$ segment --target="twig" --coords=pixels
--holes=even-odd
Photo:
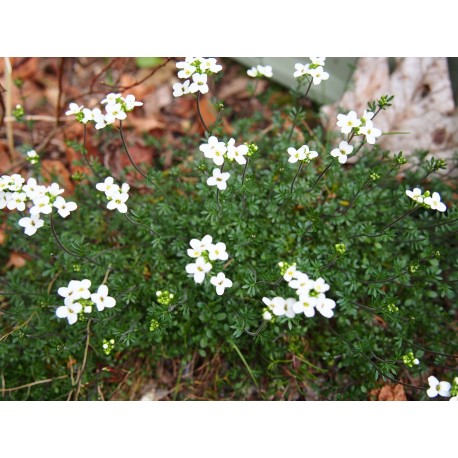
[[[82,365],[77,378],[77,387],[75,395],[75,401],[77,401],[80,393],[82,377],[86,366],[87,357],[88,353],[90,338],[90,329],[91,319],[89,319],[88,322],[86,330],[87,334],[86,344],[83,359]]]
[[[10,59],[7,57],[4,58],[5,66],[5,82],[6,90],[5,101],[5,105],[6,117],[12,117],[12,89],[13,85],[12,76],[12,69]],[[16,160],[17,156],[14,146],[14,142],[13,129],[11,124],[6,124],[6,129],[7,141],[9,150],[9,154],[11,161]]]
[[[68,378],[68,375],[65,375],[54,378],[51,378],[37,381],[23,385],[17,387],[9,388],[2,388],[2,392],[11,392],[41,384],[48,383],[58,380]]]
[[[122,121],[120,119],[120,133],[122,141],[123,146],[130,161],[135,170],[146,179],[147,179],[147,175],[145,174],[137,167],[132,158],[127,147],[127,145],[124,137],[122,125]]]
[[[196,100],[197,110],[198,115],[201,122],[206,132],[211,133],[208,128],[206,124],[203,119],[200,109],[200,98],[201,94],[202,93],[198,92]]]
[[[65,59],[66,58],[62,57],[60,63],[58,77],[58,94],[56,106],[56,113],[55,117],[56,127],[60,126],[61,120],[60,122],[61,102],[62,95],[63,79],[65,60]]]

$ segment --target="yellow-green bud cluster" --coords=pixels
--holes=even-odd
[[[346,250],[346,245],[343,243],[338,243],[340,244],[335,244],[335,246],[334,247],[337,254],[341,255],[345,254]]]
[[[152,319],[150,323],[149,331],[153,332],[159,328],[160,326],[159,322],[155,319]]]
[[[105,354],[108,355],[109,355],[114,348],[115,344],[115,340],[114,339],[106,340],[108,339],[103,339],[102,347]]]
[[[401,357],[403,362],[406,366],[411,368],[412,367],[419,364],[419,360],[415,357],[412,351],[411,351]]]
[[[399,311],[399,308],[393,303],[389,303],[391,304],[387,304],[386,307],[387,311],[391,313],[395,313]]]
[[[164,305],[169,305],[172,301],[174,297],[174,294],[167,290],[163,291],[157,291],[156,294],[158,303]]]
[[[247,156],[250,157],[257,153],[258,149],[259,149],[258,146],[253,143],[250,144],[246,143],[245,143],[248,147],[248,149]]]
[[[378,180],[380,177],[380,175],[374,172],[370,174],[370,178],[374,181]]]
[[[458,396],[458,377],[455,377],[452,383],[452,386],[450,390],[450,395],[453,396]]]
[[[278,263],[279,269],[280,267],[280,272],[282,276],[285,275],[286,271],[293,265],[295,265],[295,263],[291,264],[282,261]]]

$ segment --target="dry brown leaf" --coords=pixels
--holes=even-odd
[[[403,385],[398,384],[394,385],[390,384],[386,384],[388,385],[383,386],[380,391],[378,395],[378,401],[407,401]]]
[[[23,267],[26,263],[28,259],[24,254],[12,251],[10,255],[9,259],[6,265],[7,268],[13,267],[14,268],[18,268]]]

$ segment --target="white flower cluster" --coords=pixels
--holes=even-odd
[[[69,324],[71,325],[76,322],[80,313],[91,313],[94,305],[96,306],[98,311],[102,311],[106,308],[113,308],[116,304],[116,300],[112,297],[108,296],[108,287],[105,285],[100,285],[96,293],[91,293],[89,289],[91,286],[91,281],[87,279],[79,280],[71,280],[67,287],[60,287],[57,292],[60,296],[64,298],[64,305],[57,308],[56,311],[57,318],[67,318]]]
[[[186,272],[192,276],[193,276],[195,282],[200,284],[204,281],[206,273],[208,273],[213,267],[210,261],[214,261],[218,260],[225,261],[228,259],[228,254],[226,251],[226,245],[220,241],[214,245],[212,236],[206,235],[201,240],[195,239],[191,239],[190,244],[191,248],[186,251],[189,257],[197,259],[195,263],[186,264]],[[215,276],[211,277],[210,281],[216,288],[217,295],[223,295],[225,288],[231,287],[233,283],[230,279],[226,278],[224,273],[220,272]]]
[[[192,57],[188,57],[183,61],[177,62],[176,66],[179,70],[177,76],[182,79],[187,79],[182,83],[175,83],[173,86],[173,97],[179,97],[191,93],[195,93],[199,92],[203,94],[208,93],[207,75],[219,72],[222,68],[222,66],[218,64],[215,58]]]
[[[298,298],[290,298],[274,297],[272,300],[264,296],[262,300],[267,307],[263,312],[263,318],[268,321],[272,319],[272,314],[276,316],[285,316],[289,318],[294,318],[296,314],[303,314],[307,317],[313,317],[316,309],[322,315],[329,319],[334,315],[333,310],[336,305],[335,301],[325,296],[325,294],[330,288],[321,277],[316,280],[312,280],[304,273],[297,270],[295,264],[289,265],[281,261],[279,264],[283,277],[290,287],[295,290]]]
[[[458,377],[455,377],[453,381],[453,387],[450,382],[444,381],[440,381],[434,376],[430,376],[428,379],[429,388],[427,392],[428,397],[433,398],[439,395],[443,397],[449,397],[454,401],[458,401]]]
[[[55,207],[60,216],[66,218],[73,211],[77,209],[77,204],[73,202],[66,202],[64,198],[60,196],[64,191],[56,182],[48,186],[38,184],[35,178],[29,178],[25,184],[25,179],[19,174],[3,175],[0,179],[0,209],[17,210],[22,212],[29,208],[30,217],[24,217],[20,219],[18,223],[24,230],[25,234],[30,236],[35,234],[38,229],[44,225],[44,220],[40,219],[40,214],[50,214]]]
[[[245,144],[235,146],[235,140],[232,138],[226,143],[220,141],[214,136],[209,136],[207,143],[201,144],[199,148],[204,154],[205,158],[212,159],[217,166],[222,166],[226,158],[231,162],[235,160],[238,164],[243,165],[247,163],[246,157],[249,152],[249,147]],[[220,169],[217,168],[212,171],[212,176],[207,179],[207,184],[210,186],[217,186],[219,190],[225,190],[227,187],[227,181],[230,176],[230,172],[222,173]]]
[[[89,109],[74,103],[70,103],[69,110],[65,113],[67,116],[74,115],[77,121],[86,124],[89,122],[94,122],[96,130],[99,130],[114,123],[117,119],[122,120],[126,119],[127,113],[131,111],[137,106],[142,106],[143,103],[135,100],[135,96],[130,94],[124,97],[119,93],[109,93],[100,103],[105,105],[105,115],[99,108]]]
[[[247,75],[254,78],[259,78],[264,77],[271,78],[273,75],[272,67],[269,65],[264,66],[260,65],[257,65],[247,70]]]
[[[303,145],[296,150],[294,147],[289,147],[287,151],[290,156],[287,162],[294,163],[300,161],[306,163],[308,163],[319,155],[316,151],[310,151],[308,145]]]
[[[292,75],[296,78],[311,77],[314,85],[319,85],[322,80],[327,80],[330,74],[324,71],[325,57],[310,57],[311,63],[304,64],[298,63],[295,64],[295,71]]]
[[[341,133],[345,134],[364,135],[368,144],[375,144],[376,139],[382,134],[381,130],[375,127],[374,126],[372,120],[374,113],[370,111],[364,110],[363,116],[359,119],[355,111],[350,111],[347,115],[341,114],[337,114],[337,126],[341,128]]]
[[[423,195],[421,189],[417,188],[414,188],[413,191],[409,190],[406,190],[406,195],[416,202],[422,205],[427,208],[441,212],[445,212],[447,208],[445,204],[441,200],[440,194],[436,192],[432,192],[432,196],[428,190]]]
[[[114,177],[107,177],[104,182],[96,184],[96,189],[100,191],[105,193],[105,195],[108,200],[107,209],[112,210],[117,209],[121,213],[127,213],[127,206],[125,203],[129,197],[128,192],[130,188],[129,183],[123,183],[121,187],[114,183]]]

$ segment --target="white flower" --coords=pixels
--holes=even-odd
[[[35,163],[38,161],[39,157],[38,153],[35,150],[31,150],[26,152],[27,157],[30,162]]]
[[[195,66],[189,63],[183,63],[185,64],[181,67],[182,69],[178,72],[177,76],[180,78],[185,79],[191,77],[193,73],[194,74],[197,69]]]
[[[329,285],[325,283],[324,279],[321,277],[314,281],[313,288],[316,292],[320,293],[324,293],[330,289],[330,287]]]
[[[268,321],[272,320],[272,314],[267,310],[264,311],[262,316],[264,320]]]
[[[190,243],[191,249],[188,249],[187,252],[188,255],[193,258],[197,258],[200,257],[203,251],[209,251],[211,246],[212,246],[212,236],[208,235],[207,235],[202,238],[202,240],[195,239],[191,239]]]
[[[296,278],[289,281],[288,285],[292,288],[297,290],[296,292],[299,296],[303,294],[308,294],[313,287],[315,282],[308,277],[307,274],[300,272],[296,271]]]
[[[339,114],[337,116],[338,121],[337,122],[337,126],[341,127],[341,132],[345,134],[346,134],[350,133],[352,129],[360,126],[362,122],[358,119],[355,111],[350,111],[347,115]]]
[[[342,164],[346,163],[347,159],[347,156],[352,153],[353,149],[353,146],[349,144],[345,141],[341,141],[338,148],[333,149],[330,154],[334,157],[337,157],[339,162]]]
[[[224,156],[227,152],[227,148],[224,142],[219,142],[216,136],[209,136],[207,144],[201,144],[199,148],[204,154],[205,157],[213,160],[216,165],[221,166],[224,162]]]
[[[258,76],[258,71],[256,66],[254,66],[247,70],[247,75],[254,78]]]
[[[436,192],[435,191],[432,195],[432,196],[424,198],[424,203],[429,206],[430,206],[431,209],[440,211],[441,212],[445,212],[446,210],[446,206],[441,200],[440,194]]]
[[[121,104],[120,103],[117,103],[113,104],[107,104],[106,109],[105,122],[106,124],[110,124],[114,123],[116,119],[121,120],[122,120],[126,119],[127,115],[125,111],[123,109]]]
[[[75,293],[76,289],[78,289],[80,285],[80,282],[76,280],[71,280],[68,285],[67,287],[60,287],[57,292],[58,294],[64,298],[64,302],[67,306],[67,304],[71,304],[76,298],[76,294]]]
[[[30,236],[35,234],[38,229],[44,225],[44,221],[40,219],[40,218],[39,214],[35,214],[30,217],[24,217],[19,220],[18,223],[20,226],[25,228],[24,232],[25,234]]]
[[[306,154],[304,146],[301,146],[300,148],[296,150],[295,148],[291,147],[288,148],[287,151],[290,156],[288,160],[288,162],[292,163],[296,163],[297,161],[301,161],[305,159],[306,158]]]
[[[324,66],[325,64],[326,57],[309,57],[310,60],[313,65]]]
[[[211,277],[210,281],[216,288],[216,293],[221,296],[224,292],[225,288],[231,288],[233,284],[231,280],[227,278],[226,278],[224,273],[220,272],[215,276]]]
[[[111,93],[107,95],[106,98],[101,101],[101,104],[115,104],[117,103],[117,99],[121,98],[121,94],[119,93]]]
[[[105,119],[105,115],[103,115],[99,109],[95,109],[92,111],[95,123],[95,128],[98,130],[103,129],[105,126],[106,128],[107,123]]]
[[[414,188],[413,191],[407,190],[405,191],[407,196],[414,200],[414,201],[419,203],[423,203],[423,198],[421,189],[417,188]]]
[[[362,117],[361,118],[362,123],[366,123],[372,119],[374,115],[374,113],[370,111],[364,110],[364,113]]]
[[[21,175],[17,174],[13,174],[12,176],[8,177],[9,179],[8,186],[10,191],[20,191],[25,180]]]
[[[112,177],[107,177],[104,181],[103,183],[97,183],[96,185],[96,189],[100,191],[104,192],[107,197],[111,197],[111,195],[115,192],[119,191],[119,187],[118,185],[114,183],[114,178]]]
[[[91,299],[96,305],[98,311],[102,311],[105,307],[110,309],[116,305],[116,300],[112,297],[108,296],[108,287],[105,285],[100,285],[96,293],[91,294]]]
[[[73,291],[72,300],[83,299],[89,299],[91,295],[89,289],[91,285],[91,281],[87,279],[84,279],[80,281],[71,281],[69,285],[69,288],[73,289]],[[67,299],[63,301],[67,306]]]
[[[367,120],[365,125],[360,127],[359,128],[359,133],[365,135],[366,139],[369,144],[375,144],[375,141],[377,137],[381,136],[382,133],[380,129],[374,127],[372,121],[368,120]]]
[[[188,264],[185,268],[188,274],[192,274],[196,283],[203,283],[206,273],[210,271],[212,267],[211,263],[204,261],[206,260],[202,257],[197,258],[195,263]]]
[[[322,80],[327,80],[329,77],[329,73],[328,73],[324,71],[322,66],[319,66],[319,67],[312,69],[309,70],[309,74],[312,76],[314,85],[318,85],[320,84]]]
[[[203,94],[207,93],[209,90],[209,88],[207,84],[207,76],[206,74],[202,74],[194,73],[192,76],[192,81],[193,81],[189,88],[189,92],[192,93],[200,92]]]
[[[249,150],[248,146],[244,144],[235,147],[235,141],[232,137],[227,144],[227,159],[234,160],[241,165],[246,164],[246,160],[245,156]]]
[[[173,85],[173,96],[175,97],[179,97],[187,94],[191,92],[189,90],[190,80],[186,80],[183,84],[178,82]]]
[[[78,318],[78,313],[82,311],[82,306],[79,302],[75,302],[67,305],[61,306],[57,308],[56,313],[57,317],[62,318],[67,318],[69,325],[75,324]]]
[[[50,197],[46,195],[45,195],[37,197],[33,200],[34,206],[30,208],[30,214],[33,215],[39,215],[40,213],[45,214],[50,214],[52,211],[52,206],[50,202]]]
[[[294,312],[298,314],[303,313],[307,317],[313,317],[315,314],[315,307],[318,302],[317,298],[309,296],[307,292],[299,296],[299,300],[294,303],[293,308]]]
[[[214,58],[210,58],[204,59],[206,58],[200,58],[200,64],[201,70],[205,71],[209,71],[213,73],[216,73],[222,70],[222,66],[218,64],[217,65],[217,60]]]
[[[296,70],[293,74],[294,77],[297,78],[301,77],[309,73],[309,64],[305,64],[297,63],[295,65],[295,70]]]
[[[55,201],[54,200],[53,206],[58,209],[58,212],[61,217],[66,218],[72,211],[76,210],[77,206],[78,205],[74,202],[66,202],[64,198],[60,196],[58,196]]]
[[[326,298],[324,294],[319,294],[317,298],[316,308],[321,314],[327,318],[331,318],[334,314],[332,309],[334,309],[336,305],[335,301],[331,299],[327,298]]]
[[[75,103],[70,103],[69,106],[69,110],[64,113],[68,116],[71,115],[75,115],[79,113],[80,113],[83,108],[83,106],[79,106]]]
[[[286,301],[284,298],[280,297],[275,297],[272,299],[268,299],[267,297],[263,297],[263,302],[268,306],[270,310],[272,310],[273,314],[277,316],[283,316],[286,312],[287,308],[286,305]]]
[[[56,197],[64,192],[64,189],[60,188],[58,184],[56,183],[52,183],[51,185],[46,188],[46,193],[53,197]]]
[[[294,264],[290,266],[289,266],[285,273],[284,273],[283,277],[285,281],[290,282],[292,279],[296,271],[296,265]]]
[[[451,384],[447,381],[443,381],[439,382],[437,378],[433,376],[428,377],[428,382],[430,387],[427,391],[427,395],[431,398],[436,397],[438,394],[443,397],[450,397]]]
[[[212,261],[216,260],[220,260],[224,261],[228,259],[228,254],[226,251],[226,246],[223,242],[219,242],[215,244],[211,244],[208,248],[209,258]]]
[[[4,209],[7,205],[11,197],[11,193],[7,192],[5,192],[2,190],[0,190],[0,209]]]
[[[217,168],[212,171],[213,175],[207,179],[207,184],[210,186],[217,186],[220,191],[224,191],[227,187],[227,183],[226,183],[230,176],[230,173],[228,172],[221,173],[220,169]]]
[[[19,211],[24,211],[25,209],[25,200],[27,199],[27,195],[23,192],[15,192],[11,193],[7,202],[6,205],[9,210],[13,210],[16,209]]]
[[[415,365],[419,365],[420,363],[419,359],[418,358],[414,358],[413,363]]]
[[[297,301],[296,298],[287,298],[285,301],[285,316],[289,318],[294,318],[296,314],[294,310],[294,305],[296,302]]]
[[[36,181],[36,179],[31,177],[27,180],[27,184],[22,187],[22,191],[26,193],[27,197],[32,200],[40,196],[44,195],[46,191],[46,187],[42,185],[38,185]]]
[[[109,197],[110,199],[107,205],[107,209],[112,210],[116,209],[121,213],[127,213],[128,209],[127,210],[127,205],[124,203],[128,200],[129,196],[126,192],[114,191]]]
[[[307,163],[318,156],[318,153],[315,151],[310,151],[308,146],[307,145],[303,145],[305,155],[305,159],[304,159]]]
[[[138,101],[135,100],[135,96],[131,94],[130,94],[125,97],[124,102],[127,110],[130,111],[134,109],[134,107],[138,106],[142,106],[143,104],[142,102]]]
[[[251,77],[260,77],[264,76],[269,78],[273,76],[272,67],[269,65],[263,66],[261,65],[257,65],[248,70],[247,71],[247,75]]]

